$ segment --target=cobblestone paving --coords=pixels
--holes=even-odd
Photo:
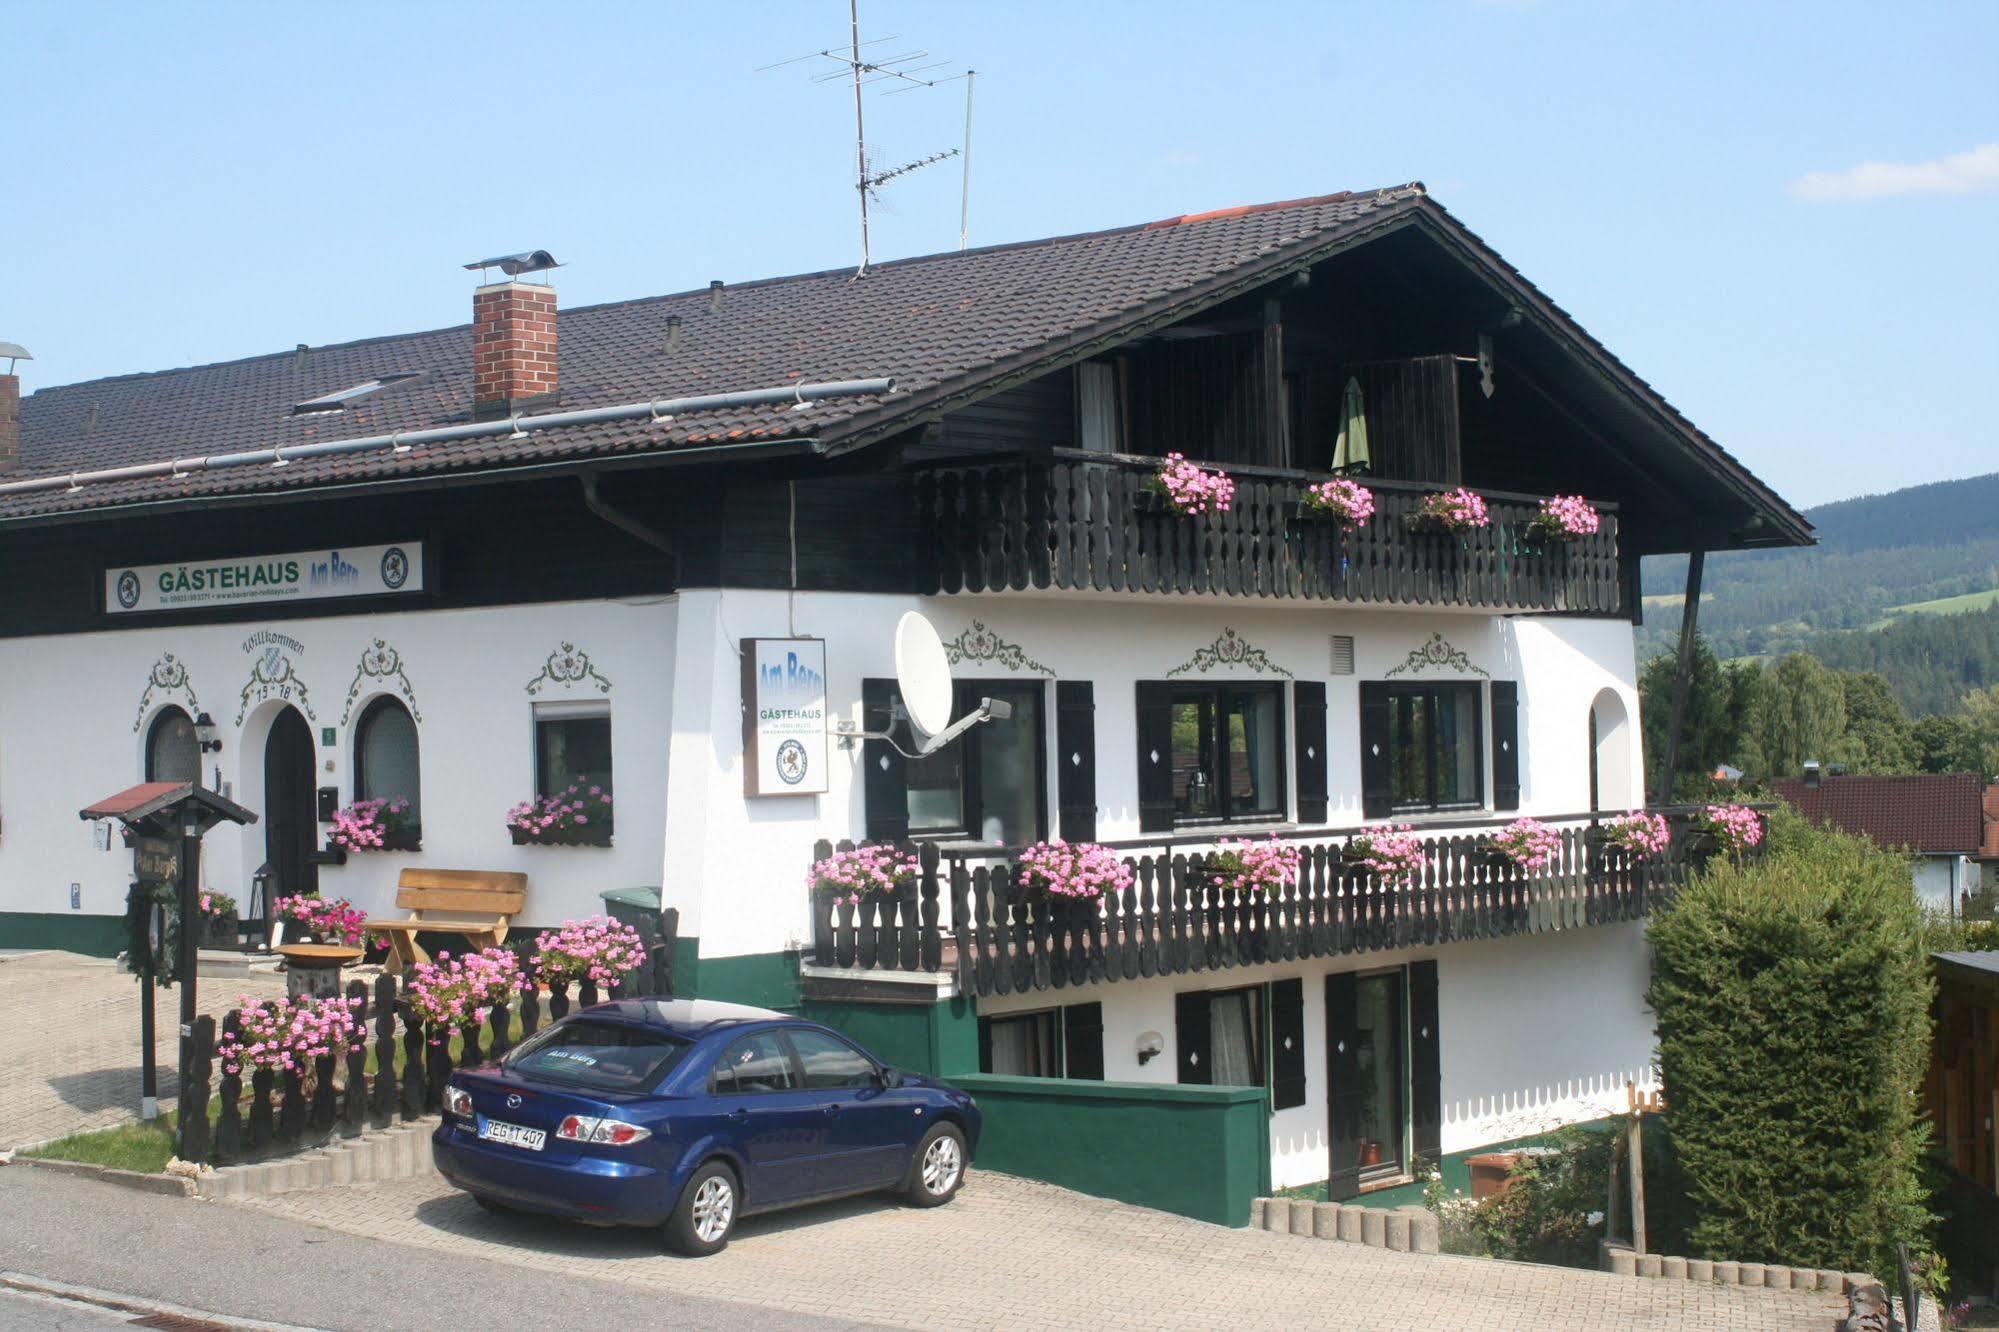
[[[837,1203],[743,1222],[726,1252],[695,1261],[664,1254],[649,1232],[593,1229],[543,1218],[489,1216],[438,1178],[306,1191],[235,1203],[341,1231],[572,1275],[895,1326],[934,1328],[1199,1328],[1288,1325],[1394,1329],[1398,1332],[1527,1329],[1706,1329],[1832,1332],[1845,1301],[1829,1295],[1745,1290],[1461,1258],[1413,1255],[1258,1231],[1225,1229],[1006,1176],[976,1172],[958,1199],[941,1210],[908,1209],[882,1199]]]
[[[0,1072],[0,1150],[43,1142],[77,1131],[131,1122],[137,1119],[140,1091],[140,994],[137,982],[110,961],[59,952],[40,952],[0,958],[0,1012],[7,1015],[8,1037]],[[285,993],[282,976],[204,977],[198,989],[203,1011],[218,1015],[236,1005],[238,995],[275,996]],[[157,992],[156,1045],[162,1106],[169,1105],[176,1092],[178,990]]]

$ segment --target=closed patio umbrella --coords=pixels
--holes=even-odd
[[[1345,388],[1341,416],[1341,425],[1336,441],[1332,463],[1333,471],[1365,473],[1372,469],[1362,388],[1357,377],[1350,377]]]

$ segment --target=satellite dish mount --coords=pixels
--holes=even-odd
[[[880,740],[906,758],[917,759],[937,752],[974,727],[984,722],[1010,719],[1013,705],[1004,700],[982,698],[977,708],[954,722],[950,717],[955,692],[948,659],[936,630],[921,613],[906,612],[898,623],[895,640],[896,675],[901,702],[900,716],[907,721],[917,749],[906,749],[891,730],[871,732],[852,722],[841,722],[833,731],[847,749],[860,740]]]

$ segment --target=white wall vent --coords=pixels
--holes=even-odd
[[[1331,675],[1353,675],[1355,668],[1355,649],[1353,636],[1349,635],[1336,634],[1331,636]]]

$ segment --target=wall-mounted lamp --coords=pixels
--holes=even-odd
[[[204,753],[221,751],[223,747],[219,734],[219,729],[211,716],[204,711],[195,718],[194,725],[200,751]]]
[[[1139,1065],[1142,1067],[1155,1057],[1164,1052],[1164,1038],[1158,1031],[1146,1031],[1136,1039],[1136,1054]]]

